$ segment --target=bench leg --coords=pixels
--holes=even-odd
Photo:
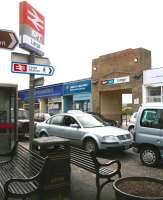
[[[106,184],[114,181],[114,180],[108,178],[107,180],[100,185],[100,178],[96,176],[96,185],[97,189],[96,200],[100,200],[100,195],[103,188]]]
[[[96,185],[97,189],[96,200],[100,200],[100,193],[101,189],[100,191],[100,185],[99,178],[96,174]]]

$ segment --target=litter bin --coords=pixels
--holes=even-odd
[[[46,194],[50,192],[61,191],[70,191],[70,147],[69,140],[62,138],[52,136],[50,137],[43,137],[34,139],[32,143],[32,149],[39,154],[44,157],[48,157],[47,163],[44,169],[44,171],[42,179],[42,189],[44,192]]]

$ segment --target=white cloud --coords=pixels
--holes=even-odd
[[[69,81],[92,76],[91,75],[91,63],[93,59],[102,55],[129,48],[134,48],[143,47],[152,51],[152,66],[159,67],[163,66],[162,56],[163,48],[162,42],[163,38],[162,20],[163,16],[162,7],[162,0],[150,0],[122,0],[70,0],[69,1],[63,0],[45,0],[47,1],[30,0],[28,2],[45,16],[46,24],[45,47],[45,56],[50,58],[52,65],[55,66],[56,71],[53,77],[45,77],[45,83],[49,84],[65,81]],[[0,0],[1,6],[1,28],[12,30],[19,34],[19,0]],[[19,83],[19,89],[28,88],[29,84],[29,75],[12,74],[10,68],[11,64],[10,51],[1,50],[0,51],[0,82]],[[17,47],[15,52],[25,52]]]

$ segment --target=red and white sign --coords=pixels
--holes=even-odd
[[[13,66],[13,71],[16,72],[27,72],[27,64],[21,64],[15,63]]]
[[[25,1],[20,3],[20,25],[21,24],[25,24],[33,29],[39,33],[43,36],[44,36],[45,30],[45,19],[43,15],[41,14],[33,7],[28,3]],[[22,12],[23,10],[23,13],[21,13]]]
[[[20,35],[20,47],[27,50],[31,52],[35,52],[37,54],[42,56],[44,54],[43,49],[44,44],[45,26],[45,20],[44,16],[28,3],[25,1],[24,1],[20,3],[20,31],[19,29]]]

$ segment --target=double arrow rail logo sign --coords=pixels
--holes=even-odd
[[[4,30],[0,30],[0,48],[12,50],[15,48],[18,43],[18,40],[14,32],[12,31]]]

